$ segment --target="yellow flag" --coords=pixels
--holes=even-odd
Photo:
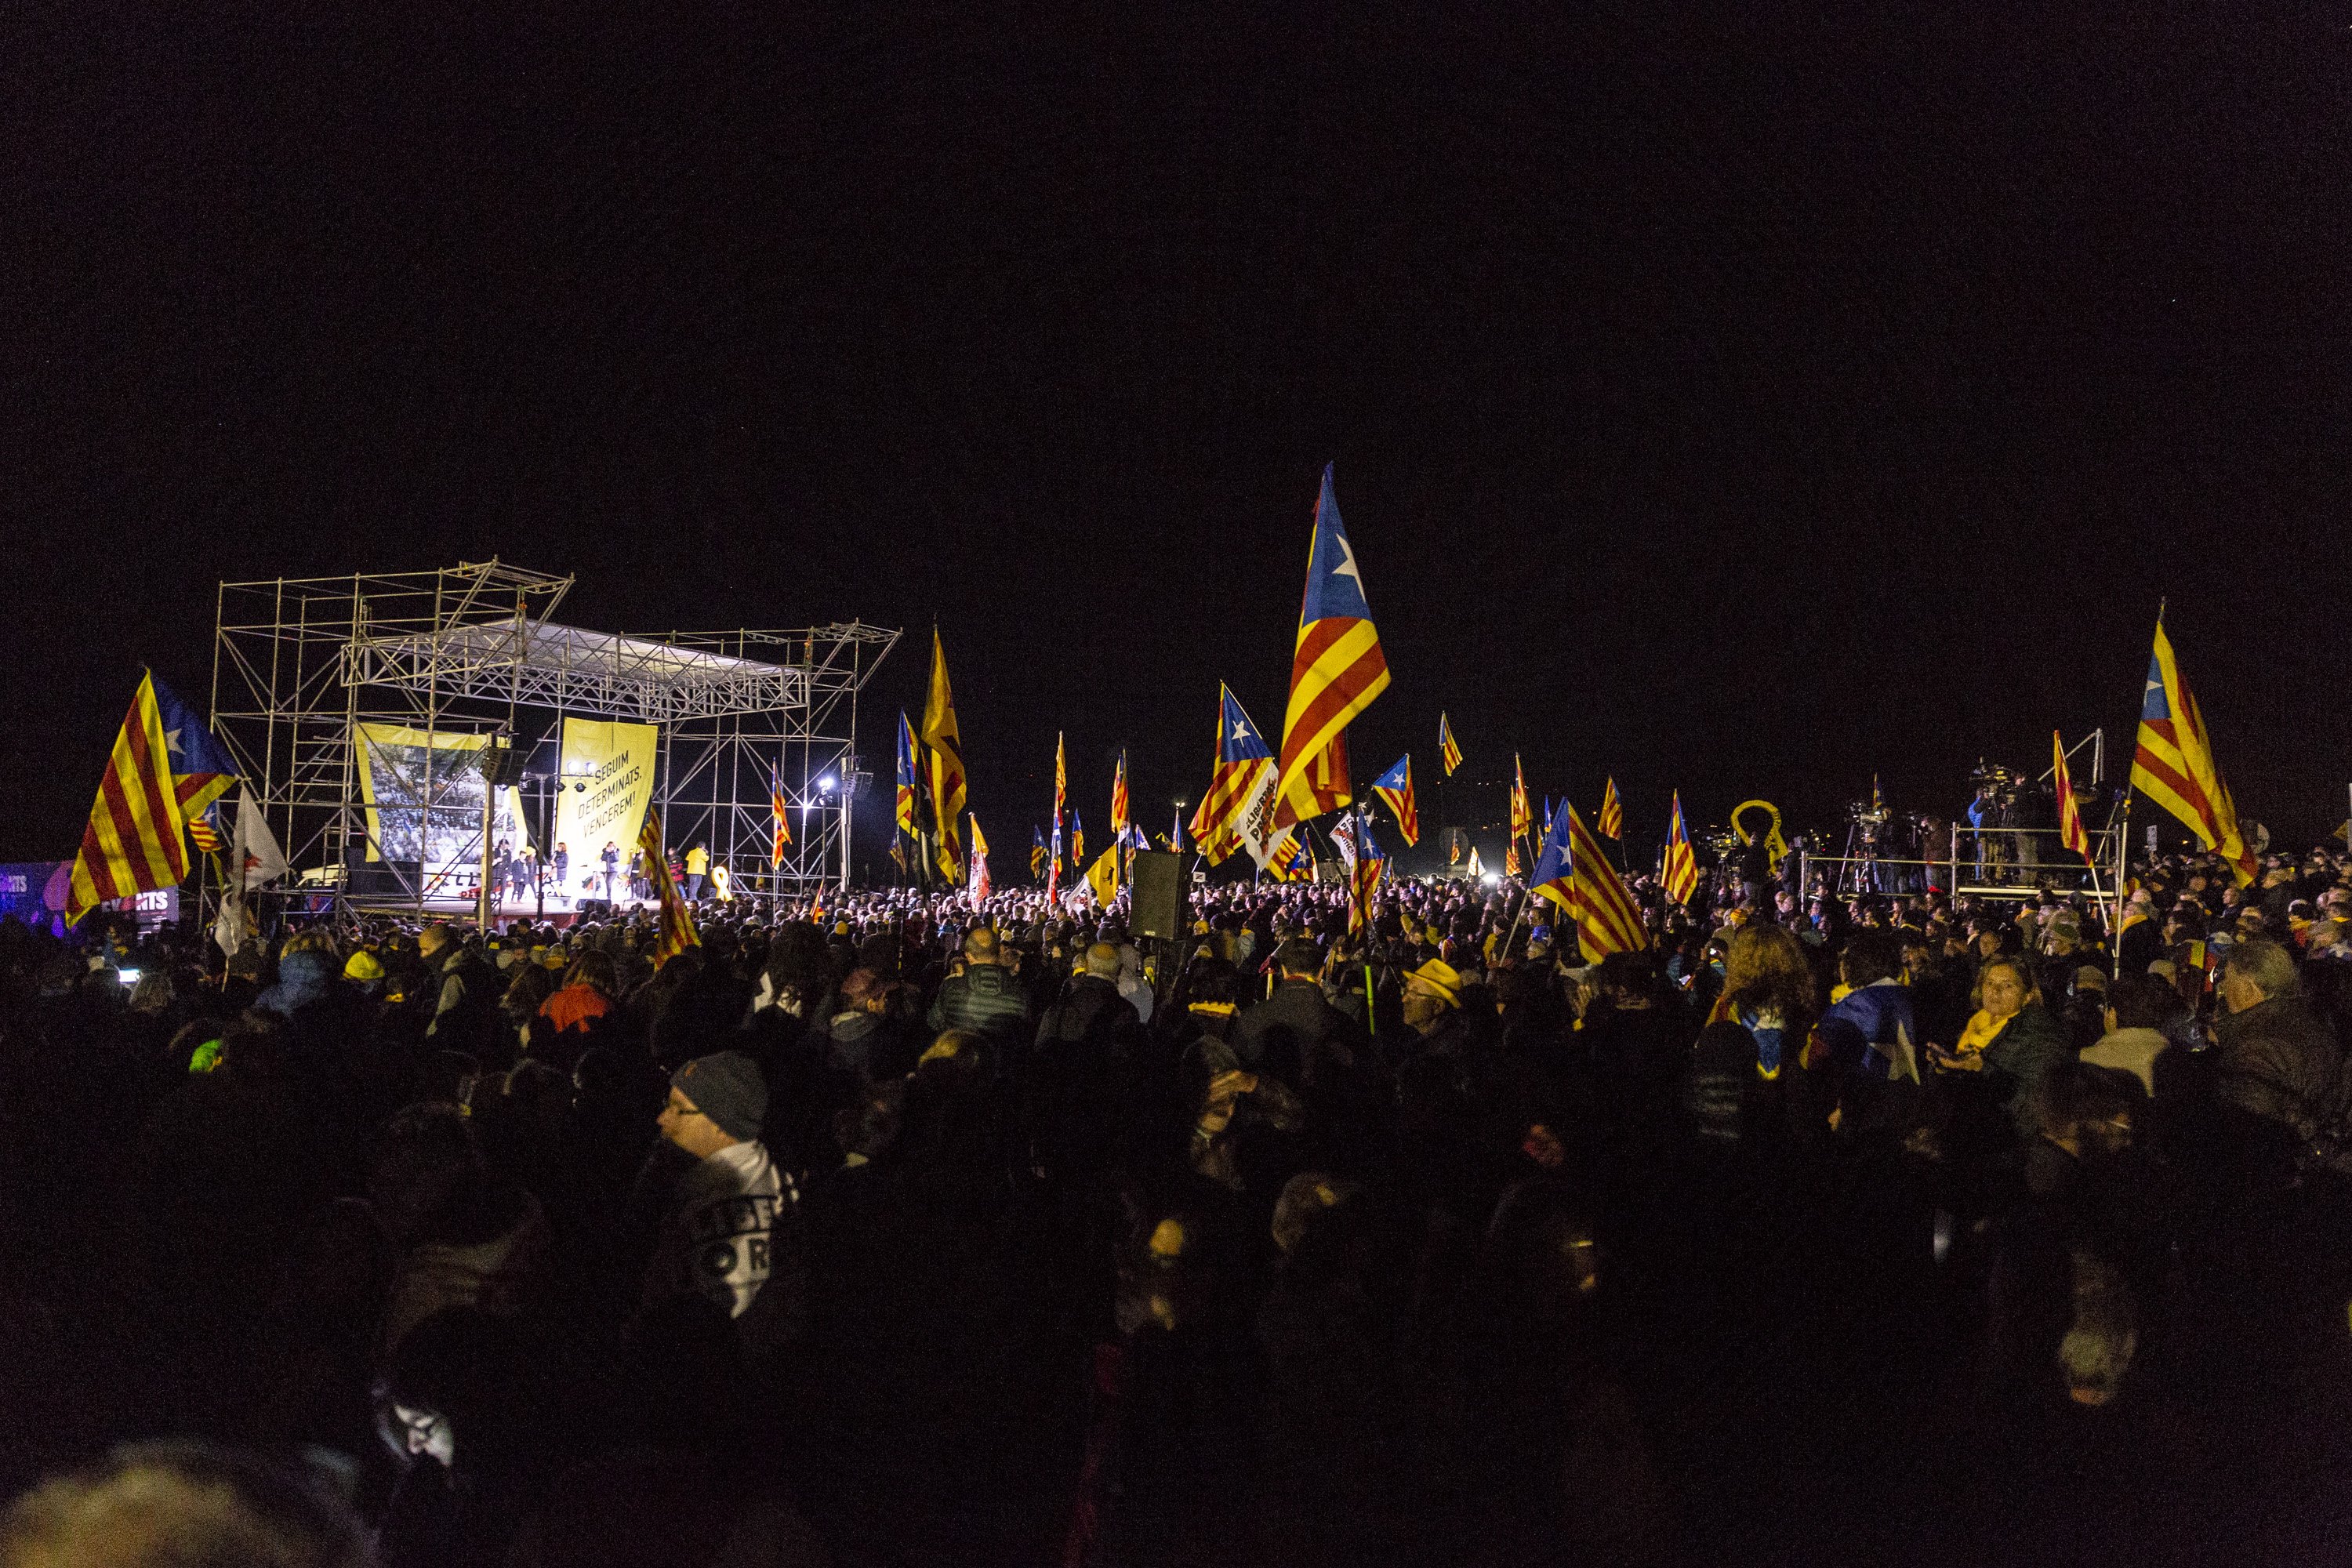
[[[921,738],[928,750],[932,797],[938,831],[935,857],[941,874],[952,885],[961,885],[964,871],[959,828],[966,800],[966,782],[961,754],[960,735],[940,640],[935,628],[933,668],[922,723]]]
[[[1118,889],[1116,848],[1105,850],[1087,872],[1087,881],[1098,904],[1107,907],[1111,904]]]

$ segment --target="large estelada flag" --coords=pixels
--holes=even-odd
[[[1594,963],[1612,952],[1640,951],[1650,943],[1638,907],[1571,804],[1564,802],[1543,845],[1541,855],[1529,879],[1531,890],[1557,903],[1576,924],[1584,956]]]
[[[237,779],[238,770],[224,747],[171,689],[150,672],[143,675],[110,756],[70,875],[66,916],[70,924],[104,901],[178,886],[189,870],[186,822],[209,808]]]
[[[646,877],[653,883],[659,901],[659,932],[650,956],[656,970],[687,947],[699,944],[698,933],[690,912],[675,882],[664,847],[662,826],[657,808],[647,807],[639,836]]]
[[[2178,668],[2160,616],[2156,631],[2129,783],[2185,824],[2205,847],[2222,856],[2242,887],[2254,880],[2255,857],[2243,841],[2231,796],[2217,766],[2197,702]]]
[[[1420,833],[1409,752],[1371,784],[1372,791],[1396,816],[1402,839],[1409,847],[1417,845]]]
[[[1699,873],[1693,847],[1688,835],[1677,792],[1674,795],[1661,880],[1666,894],[1676,903],[1686,903],[1698,888]]]
[[[1387,688],[1391,678],[1370,612],[1361,576],[1336,504],[1331,466],[1327,464],[1318,500],[1276,784],[1275,828],[1307,820],[1350,800],[1350,787],[1344,766],[1333,767],[1326,755],[1339,743],[1346,726]]]
[[[933,666],[920,734],[929,761],[931,797],[938,832],[934,860],[941,875],[951,884],[961,883],[964,870],[960,835],[967,792],[958,725],[940,635],[935,628]]]

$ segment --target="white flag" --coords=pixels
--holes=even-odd
[[[241,872],[236,879],[240,889],[255,887],[286,874],[289,866],[268,827],[264,814],[247,788],[240,785],[236,821],[230,861]]]

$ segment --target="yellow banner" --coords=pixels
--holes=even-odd
[[[658,726],[566,718],[563,721],[560,753],[561,794],[553,837],[554,847],[567,853],[571,868],[593,869],[605,845],[615,845],[624,866],[635,847],[653,793],[658,752]]]

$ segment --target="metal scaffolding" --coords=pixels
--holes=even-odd
[[[303,881],[343,908],[355,903],[425,906],[459,894],[373,859],[354,744],[360,724],[390,723],[442,734],[496,734],[526,753],[525,805],[551,810],[563,716],[659,725],[662,761],[654,792],[673,851],[700,842],[744,893],[796,896],[848,879],[851,814],[864,775],[855,753],[856,694],[895,644],[898,632],[854,622],[813,628],[623,637],[557,624],[551,617],[574,581],[490,561],[433,571],[220,584],[210,716]],[[422,819],[447,812],[479,848],[481,809],[436,804],[434,747],[425,747]],[[782,798],[793,843],[772,864],[772,800]],[[542,845],[551,821],[531,823]]]

